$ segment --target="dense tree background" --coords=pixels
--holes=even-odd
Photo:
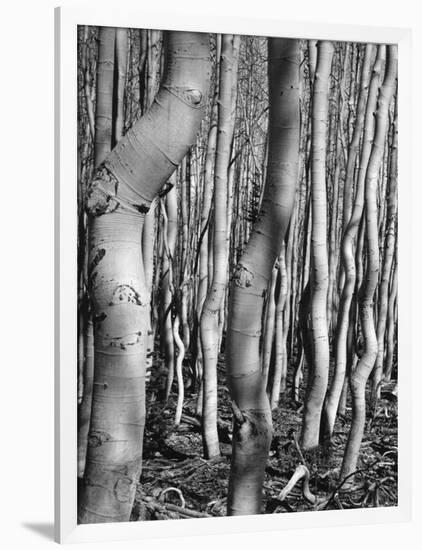
[[[271,78],[266,37],[210,37],[211,82],[197,139],[152,203],[143,223],[140,247],[148,307],[148,324],[144,340],[146,373],[146,423],[141,481],[137,487],[132,519],[225,515],[229,476],[233,430],[232,415],[242,427],[246,415],[229,394],[224,367],[233,279],[263,216],[269,170],[271,112],[269,80],[283,74],[282,59],[296,63],[298,121],[297,175],[290,221],[262,299],[262,311],[250,311],[259,327],[259,355],[263,392],[268,394],[272,413],[273,433],[268,462],[260,456],[265,471],[263,512],[393,505],[397,503],[397,148],[396,53],[394,47],[347,43],[297,41],[297,53],[280,56],[280,67]],[[78,28],[78,122],[79,414],[79,475],[84,473],[87,440],[93,447],[99,439],[89,438],[93,379],[93,334],[98,320],[92,306],[92,264],[89,260],[91,212],[86,206],[96,168],[152,105],[165,73],[168,36],[159,30]],[[287,483],[301,477],[302,492]],[[207,326],[207,310],[212,311],[212,326]],[[266,200],[277,202],[270,189]],[[217,303],[210,300],[216,292],[221,296]]]

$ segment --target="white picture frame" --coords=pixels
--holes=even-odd
[[[169,12],[163,13],[141,10],[135,11],[104,6],[101,10],[88,7],[55,8],[55,115],[56,146],[55,157],[55,295],[56,299],[55,328],[55,540],[59,543],[117,541],[201,534],[275,530],[303,527],[348,525],[406,521],[410,520],[411,486],[411,426],[410,285],[410,246],[406,246],[410,236],[410,220],[411,188],[407,183],[411,179],[410,156],[410,91],[411,33],[409,29],[291,22],[278,20],[218,17],[196,18]],[[241,517],[84,525],[77,525],[77,374],[77,279],[76,155],[77,133],[77,25],[89,25],[230,33],[398,44],[399,158],[399,279],[399,323],[400,327],[399,350],[400,374],[399,389],[399,482],[397,507],[268,515]]]

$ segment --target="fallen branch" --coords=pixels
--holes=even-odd
[[[293,475],[285,487],[280,493],[278,497],[279,501],[283,501],[292,490],[298,481],[303,478],[302,487],[302,493],[305,499],[307,500],[312,504],[316,504],[316,496],[311,493],[309,486],[309,480],[310,476],[308,468],[301,463],[296,469]]]
[[[181,490],[175,487],[169,487],[165,489],[160,493],[159,498],[160,502],[165,502],[164,498],[167,493],[171,491],[176,493],[179,497],[181,502],[181,508],[185,508],[186,503],[182,493]]]
[[[183,517],[204,518],[213,517],[207,514],[199,512],[169,503],[163,503],[159,502],[152,497],[148,496],[143,496],[142,499],[145,503],[147,507],[151,508],[157,512],[167,514],[173,512],[178,514]]]

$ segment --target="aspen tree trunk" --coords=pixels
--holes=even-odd
[[[343,224],[348,220],[344,230],[341,248],[343,272],[345,273],[345,281],[340,299],[335,340],[335,370],[332,382],[325,401],[322,422],[322,438],[327,445],[332,435],[340,397],[343,389],[348,359],[348,331],[350,319],[350,311],[353,298],[356,280],[356,267],[353,252],[353,248],[361,220],[364,203],[364,182],[370,153],[373,134],[373,113],[376,107],[376,101],[382,60],[380,51],[370,79],[370,69],[374,48],[373,44],[367,44],[365,51],[365,55],[362,72],[355,126],[349,150],[346,173],[343,209]],[[364,131],[361,155],[359,161],[359,169],[353,208],[349,221],[348,204],[352,204],[352,195],[355,167],[359,149],[359,142],[364,127]],[[369,81],[370,88],[368,93]]]
[[[154,338],[155,334],[154,329],[152,301],[152,293],[154,270],[154,255],[155,233],[155,216],[157,203],[157,199],[154,199],[148,212],[145,217],[142,235],[142,252],[146,291],[149,298],[148,308],[149,310],[147,321],[148,321],[146,348],[146,368],[149,369],[152,367],[152,357],[154,345]]]
[[[101,164],[112,148],[113,130],[113,93],[114,71],[115,28],[101,27],[99,33],[99,43],[97,69],[96,105],[95,116],[94,155],[94,164],[96,168]],[[78,476],[83,477],[85,467],[92,403],[92,397],[94,370],[94,352],[93,348],[94,342],[94,326],[92,316],[92,305],[89,309],[86,330],[84,378],[84,393],[81,405],[78,412]],[[90,226],[87,224],[88,242],[88,248]]]
[[[178,389],[178,393],[176,409],[175,416],[175,424],[176,428],[180,424],[183,407],[184,397],[184,386],[182,369],[183,361],[185,354],[185,347],[182,339],[179,334],[180,320],[180,315],[176,308],[176,312],[174,321],[173,326],[173,333],[174,341],[176,345],[177,349],[176,366],[176,373]]]
[[[303,368],[304,364],[311,365],[311,349],[309,319],[310,289],[309,275],[310,259],[310,246],[312,218],[310,192],[309,196],[305,198],[306,203],[304,211],[304,234],[303,243],[304,249],[302,271],[301,296],[298,306],[298,329],[302,352],[300,357],[296,362],[293,380],[292,394],[295,401],[299,402],[299,389],[300,383],[303,377]]]
[[[365,344],[363,354],[351,376],[351,388],[353,409],[352,423],[341,469],[341,478],[346,477],[355,471],[364,430],[366,416],[365,395],[366,382],[375,364],[378,349],[377,338],[374,321],[373,300],[378,283],[379,259],[376,193],[386,134],[388,126],[388,112],[390,103],[396,87],[397,65],[397,46],[388,46],[388,53],[387,66],[383,84],[380,90],[376,114],[375,133],[365,180],[365,210],[367,261],[364,285],[360,302],[360,316]]]
[[[368,91],[371,78],[371,68],[374,49],[374,45],[368,43],[365,47],[364,59],[362,67],[356,114],[352,137],[348,150],[343,198],[343,238],[348,226],[352,211],[355,174],[359,152],[360,143],[365,121],[368,115],[364,114],[369,112],[366,108],[368,97]],[[342,274],[347,269],[343,266]],[[365,124],[365,131],[369,126]],[[365,173],[363,170],[363,178]],[[343,285],[340,285],[341,290]]]
[[[264,376],[268,378],[273,345],[275,321],[275,312],[276,308],[275,299],[275,293],[278,271],[278,267],[276,264],[273,268],[269,286],[267,293],[267,299],[265,315],[265,321],[263,333],[262,369]]]
[[[83,393],[82,400],[78,408],[78,433],[77,437],[78,457],[78,477],[82,478],[84,473],[86,458],[88,433],[91,413],[94,369],[93,340],[93,324],[90,314],[86,322],[86,334],[84,344],[84,357],[83,382]]]
[[[92,94],[90,82],[89,59],[89,47],[88,43],[89,39],[89,28],[86,24],[84,27],[84,37],[83,52],[81,62],[81,68],[83,72],[84,94],[85,97],[87,114],[89,122],[89,127],[92,140],[94,140],[95,136],[95,118],[93,106]]]
[[[312,204],[312,222],[311,255],[312,264],[311,279],[311,322],[312,344],[312,364],[309,369],[308,387],[304,410],[301,437],[301,444],[304,450],[315,448],[319,442],[319,430],[322,408],[328,382],[329,360],[329,347],[326,309],[327,305],[328,275],[326,194],[326,169],[325,165],[327,141],[328,91],[333,50],[333,44],[322,40],[318,45],[318,56],[313,90],[312,111],[312,188],[311,192]]]
[[[173,262],[176,244],[177,234],[177,200],[176,189],[174,186],[165,197],[165,205],[162,200],[161,206],[164,223],[163,224],[163,243],[164,247],[163,264],[162,290],[161,295],[162,317],[161,321],[162,331],[162,344],[163,344],[167,374],[165,396],[166,402],[169,397],[174,379],[175,367],[175,356],[173,330],[172,310],[172,306],[174,291],[174,271]],[[175,184],[175,180],[172,176],[171,182]]]
[[[394,336],[395,338],[396,320],[397,297],[398,275],[397,264],[393,268],[392,279],[390,285],[388,308],[387,327],[387,333],[386,337],[387,341],[387,350],[384,371],[384,377],[386,381],[390,381],[392,376],[394,353],[395,343]]]
[[[277,408],[280,396],[280,392],[284,391],[286,383],[287,359],[286,344],[284,332],[283,314],[287,296],[287,278],[285,256],[285,247],[283,242],[282,251],[278,260],[279,267],[278,274],[279,272],[280,285],[275,314],[275,333],[274,356],[274,370],[272,388],[271,386],[270,401],[271,409],[274,410]]]
[[[93,334],[91,310],[87,288],[87,262],[88,258],[87,233],[87,218],[82,208],[78,213],[78,413],[77,417],[78,429],[78,477],[82,477],[84,469],[91,407],[92,390],[93,368]],[[79,201],[85,192],[85,174],[81,174],[78,189]],[[87,136],[90,131],[87,126]]]
[[[145,214],[155,196],[194,142],[204,111],[208,90],[210,67],[208,37],[204,33],[170,32],[168,36],[168,50],[167,71],[161,88],[149,111],[127,132],[125,136],[107,156],[94,177],[87,201],[87,207],[90,214],[90,242],[89,271],[94,313],[94,360],[95,364],[92,408],[83,491],[79,498],[78,523],[97,523],[129,520],[141,468],[143,431],[145,416],[145,349],[148,303],[142,266],[142,230]]]
[[[102,162],[111,149],[113,137],[113,100],[114,78],[115,42],[116,29],[109,27],[101,27],[99,33],[99,45],[97,67],[96,101],[95,124],[95,162],[97,167]]]
[[[116,69],[116,78],[117,82],[116,89],[116,98],[114,102],[115,106],[114,139],[114,143],[116,143],[123,137],[124,131],[125,110],[124,101],[124,93],[126,81],[128,44],[128,33],[127,29],[119,28],[115,30]]]
[[[317,41],[315,40],[309,40],[308,43],[308,56],[309,70],[310,84],[311,88],[313,87],[316,69],[317,63]]]
[[[182,243],[181,258],[180,282],[179,286],[180,290],[179,310],[183,339],[184,350],[188,350],[190,343],[190,329],[187,317],[187,295],[188,273],[189,242],[190,198],[189,192],[190,182],[190,163],[187,156],[182,163],[181,172],[180,192],[181,230],[181,239]]]
[[[390,171],[389,178],[390,178],[387,202],[387,227],[385,241],[383,265],[378,300],[379,306],[379,310],[377,326],[377,335],[378,347],[377,358],[373,375],[372,384],[372,399],[373,403],[380,397],[381,385],[380,385],[383,373],[384,355],[385,348],[384,344],[387,320],[388,308],[388,291],[393,265],[396,237],[397,186],[397,110],[396,112],[394,126],[394,131],[391,155]]]
[[[215,159],[215,153],[217,133],[217,123],[218,113],[217,109],[218,77],[218,67],[216,73],[215,93],[211,110],[211,118],[206,151],[204,173],[204,190],[202,200],[202,205],[200,225],[199,264],[199,275],[196,318],[197,326],[197,344],[196,369],[198,374],[199,382],[197,405],[196,410],[197,414],[202,415],[203,397],[203,386],[202,382],[203,374],[203,361],[200,331],[200,320],[203,306],[208,290],[208,259],[209,227],[210,215],[214,184],[213,179],[213,167]]]
[[[217,135],[214,198],[213,259],[213,270],[212,283],[209,289],[202,308],[200,328],[203,362],[203,411],[202,415],[204,450],[206,458],[211,458],[220,455],[217,428],[217,374],[219,322],[218,316],[225,293],[227,280],[227,212],[228,174],[234,127],[234,114],[232,110],[232,93],[237,77],[237,60],[240,37],[235,35],[223,35],[221,53],[218,108],[218,131]]]
[[[226,355],[227,363],[227,375],[235,414],[232,457],[228,499],[228,515],[256,514],[261,512],[262,488],[266,463],[272,435],[271,411],[261,366],[259,343],[262,330],[261,321],[265,295],[274,263],[280,252],[293,207],[298,173],[300,120],[299,105],[299,40],[270,38],[268,44],[269,102],[269,145],[266,180],[261,210],[248,243],[237,265],[231,285]]]
[[[162,44],[162,31],[149,29],[145,31],[145,39],[146,41],[144,46],[146,51],[146,69],[145,74],[146,80],[145,84],[144,107],[145,112],[151,105],[157,92],[159,87],[161,67],[160,68]]]

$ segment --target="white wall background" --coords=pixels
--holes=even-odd
[[[1,166],[0,171],[0,315],[1,333],[0,373],[0,544],[3,548],[40,549],[52,547],[53,495],[53,145],[53,9],[55,2],[48,0],[12,2],[2,3],[0,103]],[[152,4],[153,9],[179,9],[183,12],[205,16],[211,14],[291,20],[409,27],[413,29],[413,210],[413,310],[412,339],[420,343],[421,321],[417,311],[422,305],[418,274],[421,267],[421,182],[416,167],[421,155],[421,121],[422,21],[415,0],[353,0],[349,2],[334,0],[303,0],[292,2],[277,0],[213,0],[209,2],[161,0]],[[412,523],[380,526],[327,529],[323,528],[269,533],[177,539],[170,541],[148,541],[148,549],[162,549],[171,545],[172,550],[224,548],[234,545],[247,549],[254,547],[348,549],[377,547],[381,549],[416,548],[422,539],[421,468],[420,403],[422,387],[421,366],[415,351],[413,363],[413,410],[414,514]],[[140,542],[121,543],[123,548],[139,548]],[[115,9],[123,9],[127,2],[114,0]],[[129,2],[132,7],[142,8],[143,2]],[[111,544],[100,545],[105,549],[116,547]],[[76,2],[63,1],[61,5],[72,5]],[[412,183],[400,181],[401,186]]]

